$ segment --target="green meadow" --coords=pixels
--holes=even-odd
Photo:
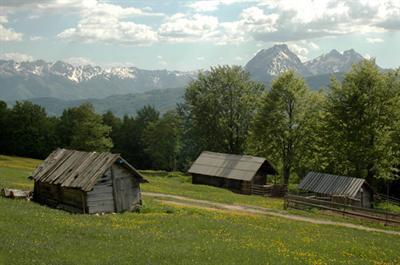
[[[140,213],[132,213],[97,215],[86,215],[72,214],[23,200],[0,199],[0,264],[192,264],[400,264],[400,236],[353,229],[329,225],[319,225],[273,217],[171,206],[165,204],[144,195],[144,204]],[[221,202],[257,205],[281,210],[282,200],[240,195],[223,190],[205,186],[191,185],[188,178],[177,173],[173,174],[144,172],[150,183],[142,185],[143,191],[175,194],[195,198]],[[32,187],[32,182],[26,178],[40,161],[28,159],[0,156],[0,187],[9,187],[28,189]]]

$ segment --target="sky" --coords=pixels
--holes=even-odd
[[[190,1],[152,0],[0,0],[0,59],[13,59],[19,61],[42,59],[48,61],[62,60],[76,65],[83,64],[93,64],[105,67],[116,66],[134,66],[145,69],[159,69],[182,70],[206,69],[214,65],[230,64],[243,65],[261,49],[284,43],[304,61],[314,58],[333,49],[344,51],[352,48],[367,58],[374,57],[380,67],[391,68],[400,67],[400,0],[231,0]]]

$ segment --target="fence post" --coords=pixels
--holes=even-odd
[[[287,196],[284,196],[284,210],[287,210]]]

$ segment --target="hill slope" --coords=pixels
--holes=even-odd
[[[91,103],[94,107],[96,112],[103,113],[109,110],[113,112],[116,115],[121,117],[126,114],[129,115],[133,115],[145,105],[150,105],[154,107],[162,113],[176,108],[177,103],[181,102],[184,94],[184,88],[170,88],[172,89],[153,90],[148,92],[123,95],[115,95],[100,99],[93,98],[78,100],[66,100],[50,97],[27,99],[30,101],[45,108],[48,114],[53,116],[57,116],[61,115],[64,109],[77,106],[85,102]],[[10,106],[16,102],[9,102]]]

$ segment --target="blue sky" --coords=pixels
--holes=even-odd
[[[285,0],[281,1],[267,0],[226,0],[192,1],[150,0],[145,1],[125,0],[116,1],[88,0],[0,0],[0,58],[6,59],[25,60],[43,59],[47,61],[63,60],[76,64],[84,64],[88,63],[105,66],[120,65],[132,65],[146,69],[162,69],[193,70],[219,64],[234,64],[243,65],[260,49],[270,47],[276,43],[285,43],[304,61],[335,49],[342,51],[353,48],[366,57],[375,57],[381,67],[400,67],[400,0],[382,0],[378,1],[356,0]]]

